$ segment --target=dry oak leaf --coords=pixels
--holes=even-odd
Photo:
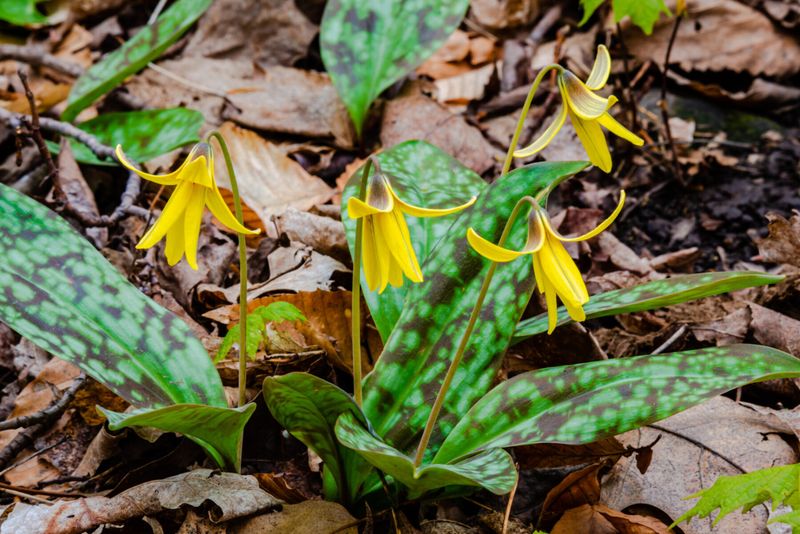
[[[566,512],[554,527],[550,534],[574,534],[578,532],[588,534],[669,534],[670,532],[665,524],[655,518],[638,515],[630,515],[614,510],[602,505],[590,505],[586,504]]]
[[[795,212],[789,220],[774,212],[770,212],[766,216],[769,223],[769,235],[765,238],[758,240],[757,245],[762,260],[767,262],[786,263],[800,267],[800,213]]]

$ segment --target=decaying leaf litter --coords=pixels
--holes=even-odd
[[[722,362],[743,343],[759,343],[800,357],[800,44],[795,34],[798,9],[789,1],[696,0],[661,7],[658,1],[617,21],[627,2],[444,1],[423,26],[432,45],[364,65],[337,43],[336,25],[362,27],[346,17],[348,1],[182,0],[135,5],[112,1],[73,3],[18,1],[19,7],[3,7],[0,182],[19,192],[0,196],[0,240],[7,251],[18,213],[40,214],[44,222],[51,208],[67,222],[44,225],[18,258],[9,255],[2,281],[16,305],[70,302],[79,312],[82,265],[97,266],[104,279],[129,281],[90,317],[121,334],[96,352],[108,364],[86,367],[96,348],[25,337],[0,323],[0,366],[2,366],[0,460],[5,509],[0,532],[89,532],[103,525],[133,532],[664,532],[698,501],[684,497],[709,489],[720,476],[757,472],[798,462],[796,407],[800,404],[797,378],[780,378],[735,389],[668,419],[588,444],[538,444],[480,452],[470,463],[442,463],[476,435],[455,424],[458,411],[445,405],[435,461],[420,480],[428,484],[442,467],[490,471],[490,459],[519,465],[519,480],[494,496],[489,490],[442,495],[404,479],[402,454],[415,447],[413,429],[376,416],[380,393],[372,384],[388,384],[385,367],[365,383],[365,412],[379,433],[371,438],[362,426],[361,412],[336,390],[353,391],[353,339],[350,327],[355,221],[339,208],[355,195],[362,166],[372,160],[398,181],[392,184],[399,198],[416,205],[442,209],[471,202],[490,182],[517,184],[518,190],[537,176],[520,170],[498,180],[527,90],[540,70],[554,61],[587,80],[599,45],[608,46],[612,60],[609,89],[620,101],[612,110],[617,120],[646,143],[642,150],[609,135],[614,164],[610,175],[594,168],[560,185],[549,202],[550,224],[562,235],[586,234],[615,208],[620,188],[628,199],[612,227],[588,242],[564,243],[593,296],[585,306],[587,322],[574,322],[562,311],[557,328],[548,336],[547,304],[535,291],[531,300],[493,298],[518,307],[524,320],[510,330],[498,322],[497,334],[512,345],[502,359],[486,365],[469,402],[490,403],[492,386],[536,369],[706,348]],[[159,175],[179,168],[194,143],[216,129],[225,137],[236,171],[245,227],[260,232],[247,238],[247,312],[289,302],[300,311],[292,320],[265,320],[253,356],[244,363],[247,399],[255,401],[240,410],[225,410],[236,405],[239,362],[236,348],[212,366],[229,328],[240,320],[237,236],[207,215],[200,226],[196,270],[183,261],[171,266],[162,245],[144,250],[135,247],[152,223],[165,213],[170,189],[130,174],[113,160],[113,148],[121,143],[127,157]],[[367,440],[391,436],[390,478],[365,475],[360,490],[349,474],[330,483],[331,451],[308,448],[287,422],[293,417],[293,403],[287,409],[265,408],[262,383],[269,376],[268,400],[308,385],[291,372],[310,372],[332,411],[330,444],[343,465],[370,467],[357,453]],[[405,296],[423,294],[408,282],[401,287],[369,292],[366,281],[360,367],[368,374],[382,354],[387,362],[403,361],[400,336],[386,340],[395,326],[408,324]],[[680,532],[761,532],[787,525],[770,521],[791,510],[797,491],[773,488],[760,498],[743,495],[730,510],[745,506],[714,524],[713,515],[679,523]],[[192,365],[193,357],[208,354],[191,378],[195,389],[159,384],[140,388],[152,375],[113,362],[152,353],[153,365]],[[520,136],[520,148],[540,136],[561,106],[556,78],[545,77]],[[542,152],[516,163],[588,159],[569,120]],[[418,219],[409,229],[421,261],[449,232],[451,219]],[[38,264],[37,237],[74,235],[77,258],[58,265]],[[408,35],[380,16],[352,41],[380,51],[379,43],[393,43],[399,51]],[[153,311],[147,331],[164,330],[164,344],[140,344],[136,333],[120,326],[138,305]],[[214,153],[220,195],[233,214],[234,197],[221,152]],[[216,420],[226,436],[193,434],[192,420]],[[63,321],[38,326],[67,333],[72,307],[61,309]],[[697,506],[701,515],[714,511],[713,488]],[[368,509],[357,498],[372,483],[377,496]],[[371,66],[378,79],[365,90],[358,78]],[[53,288],[33,300],[25,284]],[[414,13],[414,2],[395,10],[397,21]],[[471,218],[480,236],[500,231]],[[522,274],[498,268],[498,280],[516,280]],[[478,264],[462,283],[480,285]],[[689,276],[681,287],[659,285],[677,276]],[[421,263],[426,274],[449,257]],[[120,54],[122,42],[138,43],[134,53]],[[299,405],[319,409],[312,392]],[[139,386],[118,387],[120,373]],[[726,275],[724,271],[761,271],[761,275]],[[413,398],[401,412],[415,419]],[[185,428],[174,427],[174,416],[186,418]],[[445,333],[457,343],[463,328]]]

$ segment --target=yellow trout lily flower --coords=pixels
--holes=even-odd
[[[187,158],[176,171],[162,175],[156,175],[144,172],[136,168],[126,158],[119,144],[116,148],[116,156],[121,164],[145,179],[163,185],[176,187],[157,221],[144,235],[135,248],[146,249],[152,247],[166,236],[165,253],[170,266],[177,264],[185,254],[188,263],[192,269],[197,270],[197,251],[200,228],[204,207],[208,207],[212,214],[224,225],[234,232],[249,235],[257,234],[260,230],[251,230],[243,226],[232,213],[223,199],[214,179],[214,167],[213,154],[209,145],[205,143],[199,143],[192,150]]]
[[[562,98],[562,103],[554,121],[546,128],[542,135],[525,148],[514,152],[514,156],[519,158],[532,156],[545,148],[560,130],[568,115],[580,140],[584,147],[591,162],[605,172],[610,172],[612,168],[611,156],[601,126],[637,146],[643,146],[644,140],[628,130],[612,117],[608,111],[618,101],[615,96],[604,98],[594,93],[605,86],[611,71],[611,57],[605,45],[599,45],[596,58],[590,74],[585,83],[571,72],[558,65],[551,65],[542,70],[539,76],[550,70],[556,70],[558,87]]]
[[[349,217],[353,219],[364,218],[361,245],[365,277],[369,290],[383,292],[389,284],[399,288],[403,282],[403,275],[413,282],[423,282],[423,276],[410,237],[404,214],[420,217],[437,217],[455,213],[468,207],[476,201],[475,197],[465,204],[447,209],[433,209],[414,206],[401,200],[394,191],[386,175],[381,172],[376,172],[371,175],[367,184],[366,202],[354,197],[349,198],[347,208]]]
[[[582,306],[589,301],[589,296],[579,270],[562,243],[584,241],[597,235],[608,227],[620,213],[625,200],[625,192],[621,191],[619,203],[611,215],[593,230],[583,235],[575,237],[564,237],[554,230],[545,209],[531,198],[532,209],[528,217],[528,233],[526,245],[519,251],[510,250],[487,241],[470,228],[467,234],[467,239],[474,250],[484,257],[495,262],[509,262],[525,254],[531,254],[538,291],[545,295],[548,317],[548,334],[552,333],[557,324],[557,297],[563,302],[571,318],[576,321],[584,321],[586,316]]]

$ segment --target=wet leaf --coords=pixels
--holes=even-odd
[[[62,120],[73,121],[80,111],[120,84],[131,75],[136,73],[161,55],[166,49],[186,32],[211,4],[213,0],[178,0],[162,13],[154,23],[145,27],[120,47],[89,68],[74,84],[67,102],[67,107],[62,114]]]
[[[340,442],[356,451],[373,465],[402,483],[410,489],[413,495],[420,495],[434,490],[451,486],[479,486],[499,495],[510,493],[516,482],[517,474],[513,459],[502,449],[487,450],[463,460],[449,464],[423,464],[419,469],[415,468],[412,458],[384,442],[379,438],[368,432],[352,413],[344,413],[336,422],[336,435]]]
[[[672,276],[666,279],[648,282],[637,286],[607,292],[592,296],[584,308],[587,319],[644,311],[756,286],[776,283],[782,280],[782,276],[758,272],[715,272]],[[520,322],[511,343],[517,343],[527,338],[547,331],[547,314],[544,313]],[[572,322],[563,306],[558,309],[558,326]]]
[[[323,61],[341,98],[345,103],[359,135],[370,105],[382,91],[414,69],[435,52],[460,23],[468,6],[468,0],[404,0],[375,0],[368,2],[353,0],[330,0],[326,6],[320,30],[320,47]]]
[[[702,349],[656,356],[644,356],[549,368],[521,374],[497,386],[474,405],[447,437],[434,460],[448,462],[484,449],[539,443],[588,443],[648,424],[684,410],[706,399],[747,383],[779,378],[800,376],[800,360],[776,349],[754,345],[734,345],[725,347]]]
[[[435,146],[423,141],[408,141],[380,153],[377,157],[384,172],[390,176],[392,186],[400,197],[408,203],[425,207],[446,207],[464,203],[484,189],[487,185],[478,175]],[[389,287],[381,294],[368,288],[362,272],[362,292],[383,340],[388,338],[403,308],[403,303],[410,287],[408,282],[399,288]],[[422,264],[436,244],[453,224],[454,216],[427,218],[409,217],[406,220],[418,260]],[[347,202],[350,197],[358,194],[363,166],[354,172],[343,191],[342,205],[342,219],[344,223],[351,255],[354,251],[356,221],[347,216]]]

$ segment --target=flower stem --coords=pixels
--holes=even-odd
[[[498,264],[492,261],[482,284],[478,297],[472,311],[466,328],[433,405],[416,452],[414,463],[415,469],[420,467],[437,419],[442,407],[447,393],[460,363],[463,358],[466,347],[475,325]],[[503,246],[523,205],[534,202],[531,198],[526,196],[518,201],[506,223],[498,244],[499,246]]]
[[[241,232],[238,236],[240,282],[239,309],[239,321],[240,329],[239,352],[238,393],[238,406],[240,407],[246,404],[246,364],[247,356],[246,352],[247,328],[247,262],[245,237]],[[228,147],[222,135],[215,130],[207,136],[209,141],[213,138],[217,140],[223,153],[230,182],[234,203],[235,215],[240,224],[244,225],[242,206],[236,177]]]
[[[354,398],[357,406],[361,407],[363,402],[362,376],[361,339],[361,315],[360,311],[361,287],[360,283],[362,251],[363,227],[364,217],[356,219],[356,231],[354,247],[352,289],[351,321],[352,358]],[[376,157],[369,157],[364,165],[357,199],[362,201],[366,200],[368,179],[371,168],[374,163],[376,172],[380,172]]]
[[[511,164],[513,160],[513,154],[517,148],[521,134],[524,128],[524,124],[535,94],[539,86],[545,75],[551,70],[558,70],[562,68],[558,65],[553,64],[545,67],[539,72],[532,85],[528,93],[522,109],[520,115],[519,119],[506,155],[500,177],[504,176],[510,169]]]

